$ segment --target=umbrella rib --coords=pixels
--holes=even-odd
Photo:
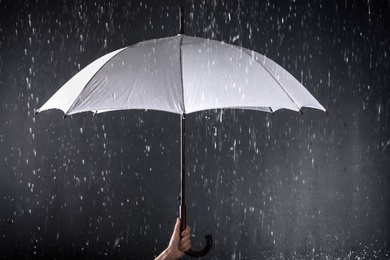
[[[296,103],[290,95],[281,84],[269,70],[254,57],[254,60],[264,68],[268,73],[275,81],[281,88],[285,93],[292,103],[297,107],[299,112],[301,113],[301,109],[297,103],[296,105]],[[249,54],[246,49],[235,45],[231,45],[241,50],[245,53],[252,58],[252,54]]]
[[[126,47],[119,51],[104,63],[94,74],[85,85],[79,95],[83,92],[86,86],[88,86],[88,85],[97,74],[107,63],[119,54],[125,50],[129,48],[130,47]],[[76,103],[77,97],[73,102],[71,106],[68,108],[67,112],[66,112],[64,117],[66,117],[68,115],[69,111],[71,111],[74,107]],[[97,113],[97,110],[94,112]]]
[[[182,92],[182,112],[184,115],[186,111],[185,106],[184,88],[183,71],[183,66],[182,53],[182,49],[183,35],[178,35],[181,37],[179,43],[179,50],[180,68],[180,76]]]

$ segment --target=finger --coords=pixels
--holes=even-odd
[[[185,252],[185,251],[178,250],[180,251],[178,251],[179,257],[178,255],[179,258],[178,259],[182,258],[184,256]]]
[[[179,243],[179,245],[183,245],[188,243],[188,240],[190,243],[190,240],[191,242],[190,237],[185,237],[181,239]]]
[[[187,241],[187,243],[180,245],[179,250],[183,252],[185,252],[189,250],[190,248],[191,250],[191,241],[189,241],[191,240]]]
[[[181,233],[182,237],[183,237],[190,234],[191,229],[188,225],[185,230]]]
[[[189,243],[187,242],[192,240],[190,240],[190,236],[185,236],[187,237],[184,237],[180,240],[179,245],[183,245]]]
[[[179,249],[179,252],[182,252],[184,256],[184,253],[190,250],[191,248],[191,246],[187,246],[189,247]]]
[[[191,244],[191,240],[189,238],[188,240],[182,241],[181,242],[179,247],[185,247]]]
[[[184,247],[190,244],[191,244],[190,236],[185,236],[187,237],[184,237],[180,240],[179,245],[179,247]]]
[[[189,244],[185,246],[179,248],[179,251],[184,252],[189,251],[187,250],[191,249],[191,244]]]

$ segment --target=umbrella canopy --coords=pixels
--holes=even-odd
[[[281,108],[299,111],[303,107],[310,107],[325,111],[324,107],[288,72],[272,60],[256,52],[237,46],[213,40],[179,34],[177,36],[147,41],[111,52],[91,63],[72,78],[36,112],[54,108],[61,109],[67,115],[89,111],[96,113],[116,110],[137,109],[158,110],[181,114],[216,108],[230,108],[251,109],[269,112],[273,112]]]
[[[82,70],[72,78],[61,88],[40,108],[36,112],[54,108],[63,110],[66,115],[89,111],[96,113],[119,110],[136,109],[157,110],[181,114],[181,184],[180,207],[181,231],[186,227],[185,182],[185,114],[208,109],[223,108],[250,109],[268,112],[273,112],[279,109],[287,109],[298,111],[303,107],[311,107],[325,111],[323,106],[289,73],[276,63],[259,53],[240,47],[208,39],[187,36],[181,33],[176,36],[147,41],[109,53],[93,62]],[[212,242],[211,235],[206,235],[207,244],[201,251],[190,250],[185,253],[194,257],[200,257],[206,254],[210,250]]]

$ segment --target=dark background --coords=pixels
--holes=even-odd
[[[64,120],[61,111],[52,110],[34,116],[34,112],[71,77],[89,63],[108,52],[144,40],[175,35],[178,31],[177,6],[185,5],[185,34],[210,38],[240,45],[266,55],[286,68],[327,108],[328,113],[304,108],[303,115],[289,111],[278,111],[274,115],[251,111],[214,110],[187,115],[187,197],[189,216],[188,223],[194,232],[193,249],[201,248],[205,233],[213,234],[214,246],[205,259],[372,259],[376,258],[390,259],[390,115],[390,1],[160,1],[90,1],[18,1],[0,0],[0,258],[59,259],[151,259],[167,246],[177,215],[177,198],[179,191],[179,116],[162,112],[126,111],[94,115],[88,113],[71,116]]]

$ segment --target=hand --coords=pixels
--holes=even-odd
[[[181,234],[181,237],[180,234],[180,219],[177,219],[177,221],[172,235],[168,247],[155,259],[158,260],[175,260],[179,259],[183,256],[185,252],[191,248],[190,232],[190,228],[188,225],[186,228]]]
[[[177,220],[168,248],[172,248],[175,253],[177,253],[175,255],[179,256],[178,258],[182,257],[186,251],[190,249],[191,247],[190,232],[190,228],[188,225],[186,228],[181,234],[181,237],[180,234],[180,219],[177,219]]]

